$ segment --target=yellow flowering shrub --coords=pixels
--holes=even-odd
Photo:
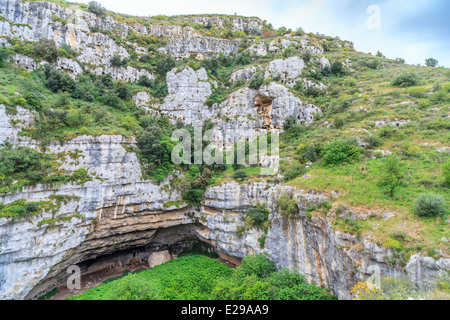
[[[366,282],[358,282],[352,289],[350,292],[353,296],[353,300],[384,300],[383,291],[381,288],[377,288],[374,284]]]

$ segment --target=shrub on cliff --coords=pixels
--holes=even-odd
[[[152,80],[145,75],[143,75],[139,78],[138,83],[141,87],[142,86],[150,88],[154,86],[154,84],[153,80]]]
[[[116,54],[111,58],[110,62],[113,67],[122,67],[127,65],[128,61],[127,59],[122,59],[122,57],[120,55]]]
[[[280,214],[286,216],[290,218],[295,215],[299,212],[299,208],[296,201],[291,196],[286,193],[285,193],[278,199],[277,204],[280,210]]]
[[[58,57],[58,49],[54,40],[52,39],[43,39],[45,38],[41,39],[35,44],[34,49],[35,56],[40,59],[42,59],[50,63],[55,63]]]
[[[106,15],[106,10],[105,8],[101,6],[101,4],[95,1],[90,1],[88,4],[88,11],[93,13],[100,17],[105,17]]]
[[[156,70],[160,75],[164,76],[171,70],[176,66],[175,61],[170,55],[166,55],[157,60],[156,65]]]
[[[270,213],[268,209],[263,205],[255,205],[246,211],[246,215],[248,224],[255,227],[262,228],[264,224],[268,219]]]

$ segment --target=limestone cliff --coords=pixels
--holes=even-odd
[[[318,285],[332,287],[340,299],[348,299],[350,290],[355,283],[366,278],[377,268],[385,275],[406,275],[422,287],[428,287],[450,268],[450,259],[439,260],[414,254],[405,267],[393,265],[390,260],[393,253],[371,239],[340,232],[333,228],[334,215],[309,217],[306,213],[310,206],[328,199],[328,195],[267,182],[225,183],[207,188],[201,206],[188,206],[170,183],[173,176],[160,183],[144,179],[141,164],[135,151],[136,139],[115,134],[95,136],[81,135],[70,140],[50,142],[43,151],[60,157],[63,169],[69,173],[85,168],[91,180],[80,184],[74,183],[28,186],[19,191],[0,194],[0,203],[10,204],[20,199],[30,202],[49,201],[56,206],[27,218],[0,218],[0,299],[35,299],[65,282],[67,266],[75,264],[81,266],[84,275],[106,267],[144,265],[151,254],[168,250],[175,256],[197,240],[212,246],[223,258],[237,264],[247,255],[266,251],[277,266],[297,270]],[[177,59],[194,57],[197,62],[210,57],[234,55],[244,52],[264,57],[288,51],[315,55],[308,61],[298,56],[271,60],[265,64],[248,66],[232,72],[227,79],[229,94],[221,101],[208,105],[207,101],[218,87],[217,78],[203,68],[174,68],[164,75],[169,94],[162,99],[155,98],[150,90],[133,92],[133,100],[143,113],[169,117],[171,121],[200,126],[211,121],[215,130],[211,143],[221,147],[229,147],[239,140],[251,140],[274,129],[282,129],[288,118],[293,117],[298,124],[308,124],[322,111],[313,100],[300,98],[291,91],[299,80],[309,87],[327,90],[323,82],[308,80],[304,72],[314,70],[316,66],[329,67],[331,62],[323,56],[324,48],[311,40],[308,35],[297,36],[289,34],[281,39],[253,39],[246,45],[239,39],[230,39],[207,36],[183,22],[219,27],[229,26],[233,32],[262,32],[264,23],[258,18],[189,16],[176,18],[176,24],[153,22],[147,25],[131,22],[121,22],[109,15],[101,18],[76,6],[65,7],[51,2],[32,2],[17,0],[0,0],[0,43],[9,46],[8,39],[16,38],[29,41],[53,38],[57,44],[70,44],[78,54],[76,59],[60,58],[52,65],[75,76],[87,69],[98,75],[110,74],[114,79],[135,82],[143,75],[155,80],[155,72],[133,66],[119,67],[111,65],[112,56],[130,57],[132,53],[142,56],[147,53],[137,42],[121,43],[116,39],[136,35],[156,37],[159,42],[158,53],[166,53]],[[33,124],[35,113],[18,105],[15,115],[0,104],[0,144],[8,144],[41,150],[41,143],[21,134],[22,130]],[[270,211],[271,225],[267,232],[253,228],[243,233],[237,232],[244,224],[245,211],[254,203],[264,203]],[[282,214],[276,202],[285,193],[291,194],[299,209],[290,218]],[[15,54],[10,60],[29,71],[38,70],[46,63],[22,54]],[[249,88],[248,84],[259,71],[266,82],[257,89]],[[335,46],[351,47],[350,43],[335,40]]]

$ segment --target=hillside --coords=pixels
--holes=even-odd
[[[450,69],[406,65],[402,59],[387,60],[380,51],[375,55],[355,51],[352,42],[297,30],[278,29],[256,17],[212,15],[133,17],[86,5],[55,1],[0,0],[0,144],[0,242],[0,298],[32,300],[64,283],[66,266],[80,264],[84,275],[115,263],[126,266],[136,257],[143,266],[152,253],[167,249],[175,259],[196,238],[208,244],[224,259],[237,264],[248,255],[266,251],[277,267],[298,271],[317,286],[332,287],[339,299],[351,299],[352,289],[379,268],[385,277],[403,276],[425,291],[437,290],[448,298],[448,278],[450,267],[450,191]],[[258,165],[224,164],[174,164],[170,157],[176,143],[169,138],[177,128],[193,133],[196,127],[214,130],[211,140],[215,149],[236,150],[241,143],[248,149],[252,140],[280,131],[280,170],[276,176],[261,176],[262,163],[269,155],[260,155]]]

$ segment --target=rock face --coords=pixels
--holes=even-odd
[[[200,220],[204,227],[198,230],[199,237],[210,243],[226,256],[242,258],[250,254],[266,251],[280,269],[284,267],[297,270],[317,285],[332,287],[340,299],[350,299],[349,292],[357,281],[363,281],[375,272],[379,272],[384,276],[407,276],[422,287],[427,288],[444,275],[450,266],[450,259],[435,260],[429,257],[413,256],[405,268],[391,265],[388,261],[393,254],[389,249],[379,246],[368,240],[333,230],[331,221],[327,218],[313,217],[309,219],[306,215],[306,210],[310,205],[325,201],[326,197],[287,187],[272,185],[265,183],[241,184],[233,182],[220,186],[210,188],[205,195],[205,204],[201,213],[205,218]],[[245,224],[244,213],[252,205],[264,202],[271,213],[269,218],[272,222],[267,234],[264,249],[258,241],[264,234],[261,230],[252,229],[239,236],[236,231]],[[290,218],[282,215],[276,203],[279,197],[289,192],[298,204],[299,213]],[[354,249],[358,243],[363,249]]]
[[[320,109],[311,104],[306,104],[296,97],[284,86],[276,83],[272,83],[257,90],[247,88],[243,88],[233,93],[217,108],[218,112],[212,120],[215,130],[212,140],[216,146],[221,146],[221,142],[226,146],[242,140],[253,140],[257,135],[275,129],[282,129],[285,122],[289,116],[293,116],[301,123],[307,123],[312,121],[315,113],[321,113]]]
[[[331,285],[340,299],[349,299],[348,292],[354,284],[378,270],[384,275],[407,275],[423,288],[428,286],[450,268],[450,259],[435,260],[429,257],[413,256],[404,269],[388,262],[393,252],[368,240],[332,229],[332,216],[307,218],[306,211],[309,206],[328,199],[323,195],[310,193],[290,187],[257,182],[248,184],[229,183],[209,188],[204,195],[204,204],[199,207],[188,207],[175,189],[170,187],[171,176],[160,184],[144,179],[139,161],[133,150],[135,139],[112,135],[95,137],[81,136],[63,143],[49,143],[47,152],[59,155],[62,169],[69,173],[85,168],[92,179],[82,184],[40,185],[24,188],[16,193],[0,194],[0,202],[8,204],[21,199],[28,202],[49,201],[55,205],[56,210],[45,210],[32,217],[16,219],[0,218],[0,299],[33,299],[64,283],[69,265],[78,265],[84,275],[113,266],[155,266],[170,260],[197,241],[210,245],[225,259],[237,264],[247,255],[266,251],[277,266],[297,270],[319,286]],[[309,65],[301,57],[274,60],[267,65],[247,67],[234,72],[229,79],[233,85],[250,81],[259,70],[267,77],[278,78],[256,90],[246,87],[237,89],[222,102],[207,106],[207,101],[218,85],[204,69],[195,70],[188,68],[171,70],[166,77],[169,94],[162,102],[151,97],[150,90],[134,93],[136,104],[150,113],[169,116],[172,120],[194,125],[203,125],[210,120],[214,126],[212,145],[226,148],[241,140],[252,140],[263,133],[281,129],[289,116],[294,116],[298,123],[309,123],[320,109],[296,97],[289,89],[299,80],[308,86],[325,87],[302,78],[302,71]],[[238,53],[241,41],[202,36],[189,26],[158,24],[144,26],[133,23],[121,23],[109,16],[102,18],[75,7],[63,7],[51,2],[25,2],[18,0],[0,0],[0,43],[8,45],[6,38],[15,37],[24,40],[54,39],[57,44],[70,44],[78,53],[77,59],[59,58],[53,66],[76,76],[87,67],[96,74],[111,74],[113,78],[134,82],[144,75],[155,78],[149,71],[130,67],[114,67],[109,63],[115,54],[128,59],[131,53],[108,34],[125,38],[131,33],[166,38],[167,42],[157,49],[178,58],[194,56],[198,59]],[[34,113],[19,106],[16,113],[10,113],[4,105],[0,105],[0,144],[9,143],[15,147],[25,146],[39,150],[40,143],[20,134],[22,129],[33,125]],[[259,56],[286,50],[308,51],[320,55],[324,51],[306,36],[273,41],[269,43],[254,41],[248,50]],[[230,25],[234,31],[261,32],[263,24],[260,19],[233,17],[182,17],[186,21],[219,26]],[[266,234],[254,228],[241,233],[245,211],[255,203],[265,203],[270,212],[271,226]],[[276,201],[286,192],[292,195],[300,209],[290,219],[281,213]],[[44,63],[18,53],[10,59],[30,71],[36,70]],[[323,67],[331,65],[325,57],[313,57]],[[134,44],[130,44],[138,54],[145,54],[145,50]],[[272,160],[268,155],[261,165]],[[406,124],[395,121],[397,126]]]
[[[173,258],[172,257],[168,250],[166,250],[164,251],[152,253],[148,259],[148,264],[150,268],[163,264],[171,260]]]
[[[364,279],[376,270],[391,276],[406,275],[423,287],[430,285],[450,268],[450,259],[435,260],[414,255],[405,268],[395,267],[388,262],[392,252],[367,240],[333,230],[331,221],[327,218],[306,217],[306,208],[328,198],[322,195],[309,193],[289,187],[273,185],[263,182],[248,184],[229,183],[206,190],[204,205],[199,208],[189,208],[183,205],[177,207],[169,204],[181,200],[177,192],[167,187],[168,181],[158,184],[143,179],[136,155],[126,149],[135,142],[119,136],[92,137],[82,136],[62,144],[56,143],[49,144],[50,153],[66,153],[62,167],[69,172],[85,167],[93,179],[81,185],[68,184],[52,187],[40,185],[24,188],[20,193],[0,195],[0,202],[9,203],[21,199],[29,201],[48,201],[53,196],[66,196],[67,200],[60,203],[57,212],[45,211],[28,219],[0,219],[0,299],[34,298],[63,283],[67,277],[67,267],[78,264],[84,274],[112,265],[124,266],[143,263],[155,265],[170,258],[168,254],[177,255],[196,238],[213,246],[223,258],[237,264],[246,255],[267,251],[279,268],[285,267],[297,270],[319,285],[331,285],[340,299],[349,299],[348,292],[357,281]],[[251,229],[239,236],[237,230],[242,227],[245,210],[255,203],[265,203],[270,212],[271,227],[265,236],[261,230]],[[21,108],[16,116],[7,115],[0,110],[1,141],[11,141],[17,145],[38,146],[32,141],[18,139],[17,130],[9,122],[16,117],[28,118],[30,114]],[[299,212],[290,218],[283,216],[277,206],[277,198],[289,192],[298,204]],[[260,238],[266,236],[265,246],[261,247]],[[79,154],[75,161],[69,154]]]
[[[204,68],[195,71],[189,67],[180,71],[175,69],[167,74],[167,81],[169,94],[165,99],[163,104],[151,107],[155,114],[166,115],[174,121],[179,120],[187,124],[191,124],[202,125],[205,120],[212,118],[212,113],[205,106],[206,101],[212,92],[211,84],[208,80],[208,76]]]
[[[292,57],[284,60],[277,60],[271,61],[266,72],[266,77],[270,76],[274,77],[275,76],[279,76],[282,83],[286,83],[290,80],[294,80],[300,76],[302,72],[302,69],[306,66],[302,58],[296,57]]]

